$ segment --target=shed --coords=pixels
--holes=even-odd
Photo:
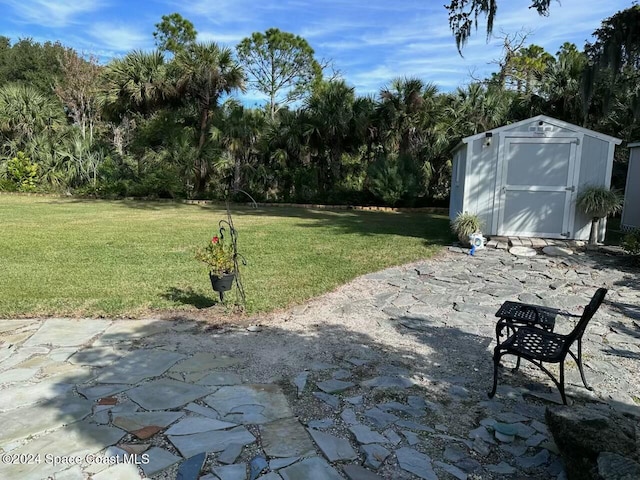
[[[576,197],[586,185],[610,186],[615,147],[621,143],[619,139],[543,115],[539,115],[532,118],[467,137],[453,151],[452,179],[450,202],[450,219],[454,218],[460,212],[469,212],[479,216],[484,226],[482,230],[485,235],[514,236],[589,240],[591,219],[576,207]],[[604,238],[605,222],[601,221],[600,234]]]
[[[640,142],[634,143],[628,145],[630,155],[629,160],[623,208],[621,223],[622,230],[629,231],[640,228]]]

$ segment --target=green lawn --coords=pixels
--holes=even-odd
[[[155,202],[85,200],[48,197],[0,195],[0,317],[33,315],[108,316],[141,316],[162,309],[199,309],[214,305],[216,297],[211,289],[205,266],[192,258],[196,247],[206,244],[216,229],[218,220],[226,217],[224,207]],[[248,312],[263,312],[298,303],[333,289],[359,275],[430,256],[444,243],[450,241],[447,217],[422,213],[398,213],[310,210],[298,208],[278,208],[254,209],[233,205],[234,222],[239,233],[239,249],[250,262],[243,272]]]

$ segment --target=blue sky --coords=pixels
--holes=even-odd
[[[177,12],[194,23],[201,40],[213,41],[233,47],[252,32],[274,27],[300,35],[307,39],[320,59],[330,59],[349,84],[355,86],[358,94],[376,93],[397,76],[415,76],[438,85],[441,90],[448,91],[470,82],[472,75],[481,77],[496,69],[490,62],[500,57],[502,41],[494,37],[487,43],[483,24],[466,47],[462,59],[458,54],[448,24],[447,13],[443,6],[446,0],[240,0],[158,0],[152,1],[118,0],[0,0],[0,34],[13,38],[31,37],[38,41],[57,40],[82,52],[96,54],[104,61],[134,49],[150,49],[154,47],[152,33],[162,14]],[[550,17],[541,17],[528,8],[530,0],[501,0],[493,34],[514,33],[525,27],[530,32],[529,43],[537,43],[553,54],[564,41],[574,42],[581,49],[604,18],[632,5],[632,0],[564,0],[552,3]],[[245,101],[255,100],[249,94]]]

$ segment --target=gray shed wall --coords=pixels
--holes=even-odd
[[[465,186],[465,204],[464,209],[479,216],[483,224],[482,231],[489,236],[497,233],[492,231],[493,216],[496,209],[494,205],[495,199],[497,156],[499,141],[499,134],[494,134],[491,144],[488,148],[484,146],[485,139],[481,138],[468,143],[467,172],[467,182]]]
[[[636,228],[640,228],[640,144],[634,144],[630,149],[630,155],[625,193],[624,205],[621,223],[621,227],[626,230],[631,230]]]
[[[593,137],[585,135],[582,150],[582,157],[580,161],[580,170],[579,181],[576,194],[578,194],[586,187],[591,185],[609,187],[610,185],[610,172],[607,177],[609,142]],[[584,213],[580,208],[576,208],[573,238],[583,240],[588,240],[590,234],[591,218]],[[603,241],[606,228],[606,219],[600,220],[600,228],[599,235]]]
[[[466,159],[467,145],[463,145],[456,150],[452,162],[452,175],[450,201],[449,213],[451,221],[455,218],[457,214],[464,211],[464,193],[466,174]]]

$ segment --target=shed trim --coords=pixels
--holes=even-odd
[[[636,143],[631,143],[627,145],[627,148],[633,148],[640,147],[640,142],[634,142]]]
[[[576,227],[575,223],[577,206],[577,197],[580,184],[580,174],[583,156],[584,134],[579,132],[578,137],[579,141],[576,147],[574,168],[572,180],[572,185],[574,188],[570,197],[569,214],[568,229],[569,237],[571,238],[575,237],[576,232],[575,231]],[[615,145],[609,143],[610,147]]]
[[[467,144],[477,139],[484,137],[487,132],[498,133],[512,129],[522,125],[525,125],[533,121],[539,121],[541,120],[554,125],[591,136],[599,139],[619,145],[623,142],[621,139],[614,137],[576,125],[544,115],[539,115],[527,119],[490,130],[467,137],[463,138],[461,142]]]

